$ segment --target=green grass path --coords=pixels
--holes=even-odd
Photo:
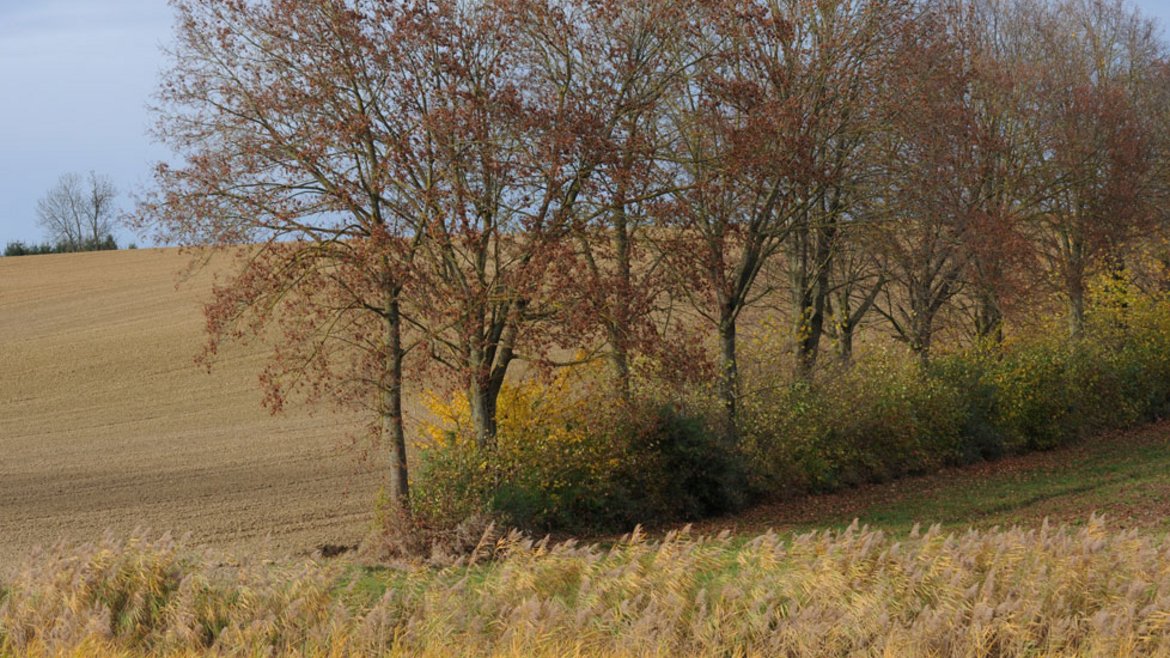
[[[1170,528],[1170,420],[1132,430],[1091,437],[1071,447],[1003,459],[877,485],[869,485],[836,493],[762,505],[735,517],[728,517],[704,522],[696,529],[705,533],[728,527],[738,534],[755,534],[769,528],[781,531],[803,531],[847,525],[854,520],[895,533],[907,532],[915,524],[939,524],[952,529],[1039,524],[1047,517],[1052,523],[1083,524],[1091,513],[1105,514],[1109,526],[1122,528],[1137,527],[1161,536]]]

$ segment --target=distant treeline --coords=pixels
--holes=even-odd
[[[64,242],[56,244],[45,243],[37,244],[18,241],[8,242],[4,251],[4,256],[18,256],[91,251],[117,250],[119,247],[114,237],[110,234],[106,234],[101,240],[87,240],[79,244],[72,244]]]

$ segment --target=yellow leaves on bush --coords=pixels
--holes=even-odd
[[[558,369],[551,378],[529,377],[517,382],[508,382],[502,387],[497,404],[497,445],[490,458],[505,473],[522,470],[539,472],[542,487],[555,489],[566,484],[556,474],[569,467],[588,470],[596,477],[618,464],[606,436],[605,427],[608,420],[604,410],[614,405],[606,383],[603,363],[591,363]],[[470,408],[466,392],[458,391],[446,396],[429,391],[424,396],[424,406],[431,417],[423,424],[421,434],[432,448],[448,450],[473,450],[475,441]]]
[[[1138,340],[1151,337],[1151,330],[1170,332],[1170,296],[1165,292],[1152,292],[1144,289],[1139,285],[1133,272],[1129,270],[1118,270],[1101,273],[1089,278],[1087,282],[1090,315],[1088,319],[1093,333],[1097,336],[1105,338]]]
[[[420,435],[431,444],[419,447],[436,447],[443,448],[452,447],[473,438],[469,400],[465,392],[457,391],[449,395],[443,395],[432,390],[426,390],[423,395],[423,406],[431,416],[421,424]]]

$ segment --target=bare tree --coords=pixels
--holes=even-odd
[[[1165,61],[1165,50],[1157,36],[1155,24],[1119,0],[1062,0],[1033,11],[1030,32],[1033,59],[1048,63],[1031,99],[1035,109],[1032,115],[1038,150],[1035,169],[1045,193],[1035,224],[1036,238],[1055,287],[1066,299],[1070,336],[1083,335],[1086,310],[1086,280],[1095,270],[1120,266],[1125,251],[1144,237],[1157,215],[1162,184],[1156,161],[1159,137],[1165,131],[1158,118],[1161,104],[1155,95],[1159,63]]]
[[[796,357],[796,377],[803,379],[811,378],[831,310],[831,293],[860,282],[835,280],[835,276],[857,273],[847,264],[839,268],[833,262],[858,230],[860,182],[873,172],[873,166],[861,156],[876,127],[879,81],[888,76],[884,68],[897,63],[889,54],[897,35],[907,27],[912,5],[902,0],[851,0],[829,4],[812,0],[786,0],[782,4],[792,19],[792,40],[785,50],[783,77],[795,81],[794,97],[799,98],[799,114],[808,126],[810,176],[799,194],[810,201],[793,219],[792,231],[785,244]],[[863,299],[857,307],[839,310],[857,321],[870,309]],[[850,324],[850,317],[839,317],[838,321]]]
[[[37,208],[38,222],[47,232],[49,240],[66,251],[78,251],[97,248],[113,231],[117,190],[109,178],[91,171],[85,178],[75,173],[64,173],[55,185],[38,202]]]
[[[907,33],[897,52],[901,64],[886,78],[888,107],[884,112],[885,131],[874,140],[871,153],[881,172],[870,201],[870,215],[878,222],[873,241],[887,283],[874,308],[889,322],[896,338],[906,343],[923,364],[927,363],[942,313],[963,288],[972,255],[967,246],[973,218],[980,213],[980,173],[988,152],[998,146],[978,125],[971,91],[975,75],[956,40],[947,31],[944,16],[938,13],[921,15],[915,30]]]

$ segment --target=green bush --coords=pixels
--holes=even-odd
[[[863,482],[879,481],[928,470],[943,464],[962,460],[962,432],[966,414],[959,388],[947,380],[922,373],[914,365],[891,358],[878,358],[851,368],[839,368],[823,372],[815,383],[758,387],[772,393],[757,395],[745,405],[744,424],[747,447],[757,468],[755,475],[759,487],[778,492],[826,491]]]
[[[112,235],[108,234],[104,238],[97,240],[89,239],[78,245],[71,245],[67,243],[59,243],[55,245],[46,243],[38,244],[15,241],[7,243],[3,256],[14,256],[37,255],[60,253],[67,253],[83,251],[93,251],[118,250],[117,242]]]
[[[988,381],[995,387],[997,400],[995,423],[1004,439],[1004,444],[1010,452],[1052,448],[1071,439],[1077,430],[1075,409],[1070,384],[1070,369],[1074,356],[1070,347],[1058,343],[1043,341],[1004,351],[999,361],[991,365],[987,373]]]
[[[615,471],[612,486],[607,493],[610,510],[618,512],[617,519],[626,525],[651,519],[694,520],[737,510],[750,499],[748,471],[742,453],[709,427],[703,419],[672,405],[646,406],[628,426],[623,441],[626,451],[621,467]]]
[[[983,460],[1000,458],[1008,451],[1005,437],[998,424],[1000,390],[989,380],[989,370],[995,358],[996,350],[984,348],[963,354],[946,356],[933,362],[929,369],[929,376],[949,384],[961,398],[958,402],[960,409],[958,433],[961,438],[953,456],[958,463],[967,464]]]
[[[4,252],[4,256],[18,256],[48,254],[55,252],[54,246],[47,244],[27,244],[20,241],[8,242]]]
[[[812,384],[769,381],[779,368],[765,369],[748,388],[759,391],[744,404],[744,432],[756,486],[776,494],[824,491],[933,469],[946,464],[961,464],[1025,451],[1050,449],[1096,433],[1170,415],[1170,302],[1136,297],[1123,304],[1097,304],[1085,338],[1071,341],[1054,329],[997,346],[984,346],[937,358],[924,370],[907,358],[885,353],[874,354],[851,367],[823,369]]]

